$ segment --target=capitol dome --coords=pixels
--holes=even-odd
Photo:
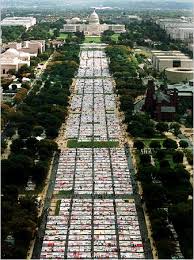
[[[99,16],[98,15],[95,11],[94,9],[94,12],[90,15],[89,20],[89,24],[100,24],[99,20]]]

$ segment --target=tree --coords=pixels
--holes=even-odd
[[[5,149],[6,149],[8,144],[7,143],[5,140],[2,140],[1,143],[1,153],[3,153]]]
[[[188,163],[191,165],[193,165],[193,155],[192,150],[188,149],[185,149],[185,155],[187,158]]]
[[[18,133],[21,139],[22,138],[23,139],[30,136],[31,134],[31,126],[28,124],[25,123],[21,124],[18,128]]]
[[[19,194],[18,187],[14,185],[5,185],[7,186],[3,186],[2,190],[2,194],[3,194],[6,200],[8,200],[16,202],[18,201],[18,196]]]
[[[151,163],[151,156],[147,154],[141,154],[140,157],[140,163],[144,165],[147,165]]]
[[[138,179],[142,181],[142,182],[146,182],[148,183],[152,181],[152,179],[154,179],[157,175],[157,169],[156,167],[152,165],[147,165],[149,166],[140,166],[137,173],[138,177]]]
[[[174,255],[176,251],[176,243],[170,239],[167,238],[165,239],[166,238],[158,240],[156,242],[156,246],[158,250],[159,258],[162,259],[171,259]]]
[[[29,87],[31,87],[29,82],[26,82],[22,84],[22,88],[24,88],[28,90],[31,88]]]
[[[169,217],[173,224],[178,235],[182,251],[185,258],[186,259],[193,259],[193,238],[192,234],[193,230],[193,201],[191,200],[187,200],[187,201],[179,203],[174,205],[169,208]]]
[[[165,147],[167,149],[177,149],[178,147],[177,142],[172,139],[168,138],[164,140],[163,143],[163,147]]]
[[[171,237],[172,236],[172,232],[170,230],[167,226],[167,221],[163,221],[165,220],[161,218],[157,219],[152,220],[153,237],[155,241],[157,240],[161,240],[162,238],[166,239]]]
[[[144,147],[144,143],[142,141],[138,140],[136,140],[135,142],[134,140],[134,144],[133,147],[138,149],[139,150],[143,149]]]
[[[190,174],[182,165],[178,165],[175,169],[176,178],[175,181],[177,180],[177,182],[182,183],[186,183],[186,181],[189,185],[190,186],[189,182],[190,178]]]
[[[37,145],[38,150],[41,160],[46,160],[50,157],[51,157],[53,152],[56,151],[57,151],[58,147],[57,143],[53,141],[48,139],[43,139],[45,140],[41,140]]]
[[[153,127],[149,126],[150,127],[145,127],[144,132],[145,137],[149,137],[150,138],[154,136],[155,132]]]
[[[36,126],[33,128],[33,132],[35,136],[40,136],[44,131],[44,127],[40,126]]]
[[[161,146],[160,142],[156,140],[153,140],[151,141],[149,146],[151,147],[149,148],[160,149],[161,147]]]
[[[183,152],[179,151],[175,151],[173,155],[173,161],[176,163],[183,163],[183,159],[184,155]]]
[[[160,160],[164,158],[166,154],[166,151],[164,150],[158,150],[155,155],[158,160]]]
[[[24,185],[27,183],[28,177],[31,172],[33,165],[33,160],[29,157],[25,155],[21,154],[13,154],[15,155],[11,155],[8,160],[4,160],[2,163],[2,179],[3,183],[8,184],[20,185]]]
[[[33,174],[32,177],[34,181],[35,181],[37,185],[41,184],[45,179],[47,175],[48,171],[48,162],[46,161],[40,161],[36,163],[33,170]]]
[[[187,148],[188,146],[188,142],[184,140],[180,140],[179,145],[181,148]]]
[[[20,151],[24,146],[25,145],[23,140],[18,138],[18,139],[13,140],[11,145],[10,146],[11,151],[15,153],[21,152]]]
[[[25,97],[27,94],[27,89],[23,88],[21,88],[17,93],[14,98],[14,99],[17,104],[21,102]]]
[[[26,147],[31,150],[35,152],[37,151],[37,143],[39,142],[36,138],[32,137],[31,137],[27,139],[25,143]]]
[[[157,130],[161,133],[169,131],[168,130],[168,124],[163,122],[160,122],[156,124],[156,130]]]
[[[46,133],[47,137],[52,138],[56,138],[58,135],[58,129],[55,128],[57,127],[49,127],[48,129],[47,127]]]
[[[174,134],[176,136],[181,133],[180,128],[180,124],[176,123],[172,123],[170,126],[170,128]]]
[[[163,168],[169,168],[170,166],[170,164],[168,160],[166,160],[164,159],[160,161],[160,167]]]
[[[159,207],[163,207],[163,206],[166,201],[166,192],[164,188],[160,185],[159,184],[155,184],[151,183],[153,184],[145,184],[143,187],[143,197],[149,209],[157,208]]]
[[[15,128],[9,127],[6,131],[6,136],[10,138],[14,135],[16,131]]]

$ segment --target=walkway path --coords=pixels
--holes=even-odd
[[[152,258],[149,242],[147,239],[146,226],[138,195],[134,191],[135,187],[131,172],[131,168],[128,160],[129,156],[123,146],[124,135],[118,117],[112,79],[109,73],[108,62],[104,50],[104,45],[84,44],[80,54],[80,64],[70,108],[70,112],[64,132],[64,143],[68,140],[73,139],[78,142],[108,142],[113,141],[118,142],[120,147],[114,148],[65,148],[61,150],[56,177],[52,193],[52,201],[44,207],[49,208],[48,215],[43,222],[39,235],[39,240],[33,258],[50,259],[137,259]],[[45,221],[47,221],[45,232],[43,231],[45,227]],[[59,205],[57,210],[55,205]],[[40,244],[42,247],[40,251]]]

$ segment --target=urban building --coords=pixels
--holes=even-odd
[[[188,45],[188,49],[193,52],[194,48],[194,44],[193,43],[189,43]]]
[[[34,25],[36,24],[36,18],[32,17],[7,17],[2,20],[0,24],[2,25],[0,26],[23,26],[27,28],[28,29]]]
[[[155,50],[151,52],[152,54],[152,64],[154,68],[158,71],[162,71],[168,68],[192,68],[193,66],[193,60],[179,51],[155,51]]]
[[[173,39],[180,40],[188,42],[193,42],[194,24],[193,20],[189,18],[182,17],[182,18],[175,19],[171,18],[165,19],[158,19],[156,22],[161,28],[165,30],[168,35]]]
[[[120,16],[115,16],[108,19],[106,20],[110,20],[114,23],[119,23],[123,24],[121,23],[129,24],[133,22],[136,22],[137,23],[142,21],[142,18],[136,15],[118,15]]]
[[[194,89],[194,81],[193,79],[188,82],[184,84],[185,83],[173,84],[168,84],[167,86],[167,90],[169,93],[175,90],[177,91],[179,99],[180,98],[186,98],[193,99]]]
[[[157,88],[152,80],[148,80],[148,86],[146,94],[145,103],[143,107],[143,110],[147,112],[151,115],[151,117],[159,121],[173,121],[175,117],[178,100],[178,94],[176,90],[176,89],[169,93],[168,94],[166,90],[163,91]]]
[[[30,56],[36,56],[41,53],[45,51],[45,40],[29,40],[31,41],[26,41],[19,43],[15,42],[11,42],[7,44],[5,44],[4,48],[13,48],[19,51],[25,52],[30,54]]]
[[[1,65],[1,76],[3,77],[7,77],[9,74],[9,70],[13,70],[18,71],[18,69],[24,65],[30,66],[30,55],[31,54],[19,51],[18,51],[15,49],[11,48],[9,49],[0,55]]]
[[[111,30],[115,32],[116,33],[122,33],[126,31],[125,29],[125,25],[119,24],[100,24],[99,18],[98,14],[94,11],[90,16],[88,20],[88,23],[82,22],[84,23],[80,23],[81,20],[80,19],[76,17],[71,19],[67,24],[65,24],[63,29],[61,29],[61,32],[84,32],[85,35],[92,36],[97,36],[101,35],[104,31],[109,30]]]
[[[194,71],[193,67],[189,68],[169,68],[165,69],[165,74],[167,78],[168,81],[172,83],[177,83],[186,81],[186,82],[192,79],[193,79]]]

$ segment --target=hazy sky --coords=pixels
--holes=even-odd
[[[19,9],[23,7],[30,8],[30,7],[34,8],[35,6],[38,7],[45,7],[50,6],[52,9],[52,6],[57,7],[71,7],[71,6],[75,8],[84,7],[101,6],[104,6],[117,7],[130,9],[130,7],[134,8],[134,7],[138,8],[140,6],[146,8],[146,7],[151,8],[167,8],[171,6],[175,9],[176,9],[176,2],[180,9],[185,7],[189,8],[193,8],[191,4],[194,0],[0,0],[2,5],[2,7],[14,7]]]

